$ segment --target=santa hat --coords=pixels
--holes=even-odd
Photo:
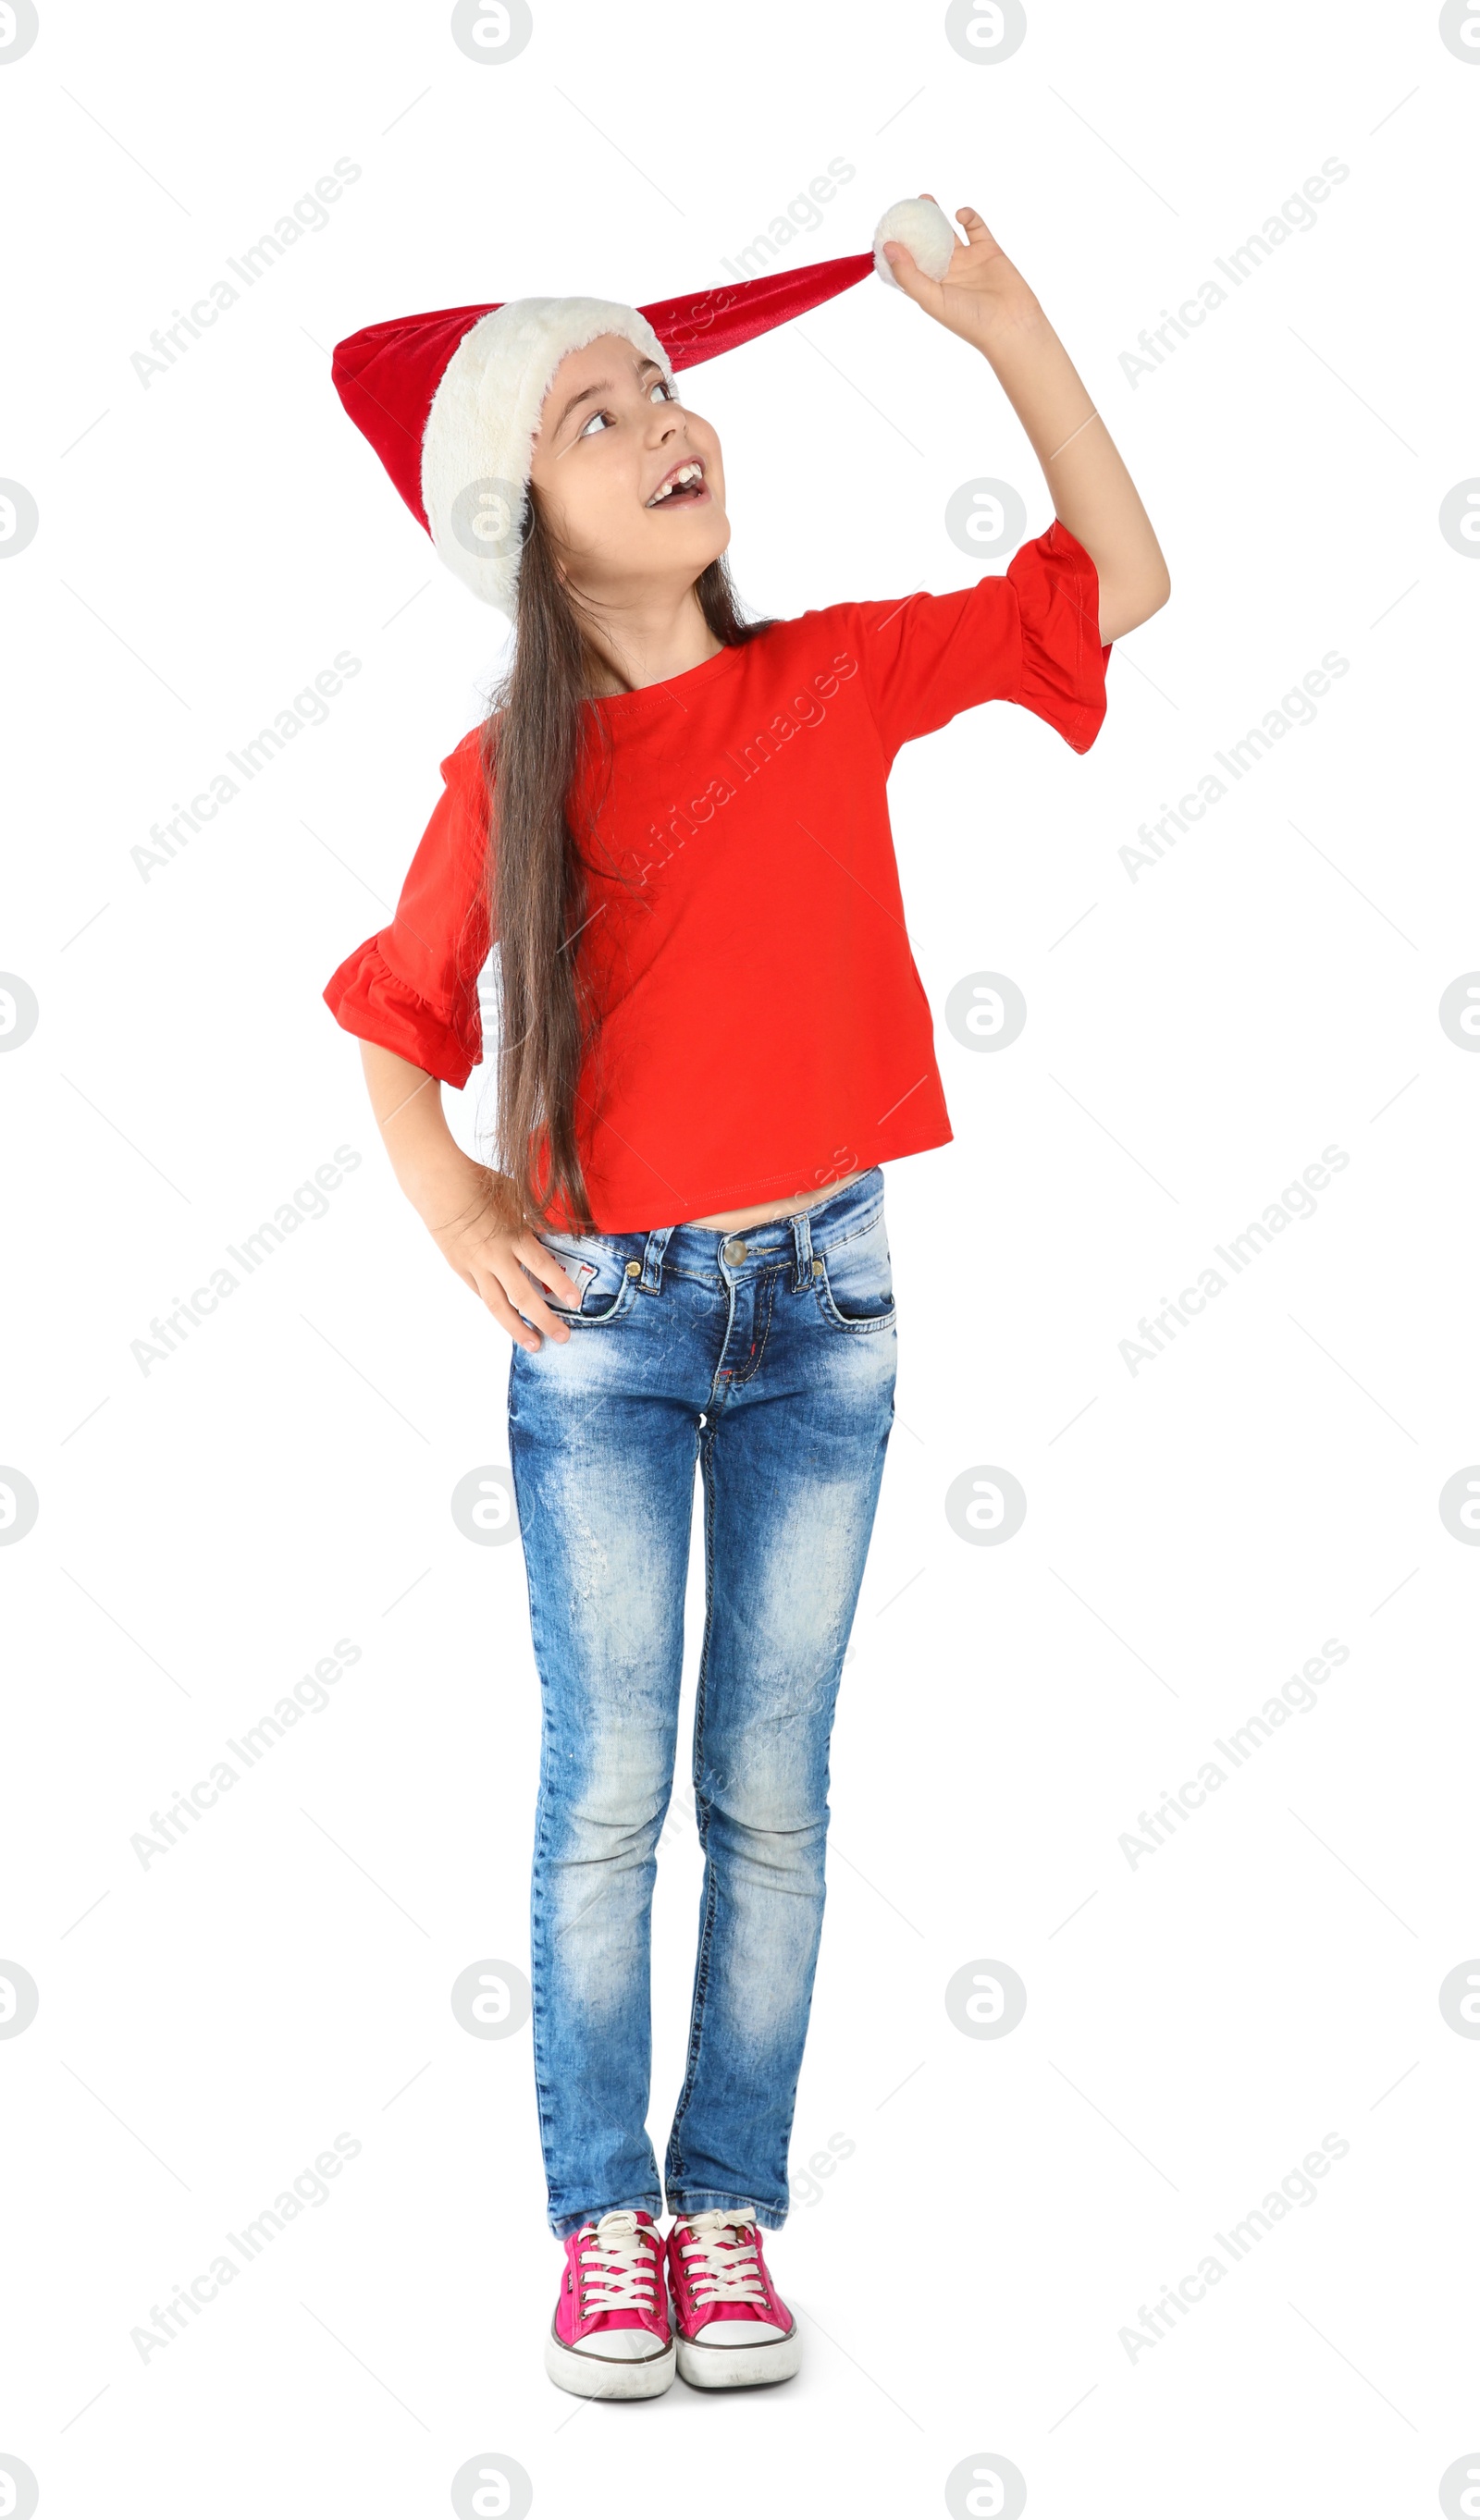
[[[422,314],[370,326],[336,345],[332,376],[345,409],[378,453],[396,487],[445,562],[477,597],[514,615],[533,440],[545,395],[561,359],[603,334],[623,337],[658,365],[671,384],[675,371],[717,356],[814,307],[874,272],[898,287],[881,248],[889,240],[904,244],[929,278],[944,278],[957,238],[943,212],[923,197],[897,203],[880,218],[870,251],[636,308],[590,297],[533,297]]]

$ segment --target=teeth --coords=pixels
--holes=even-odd
[[[696,462],[691,462],[683,467],[667,481],[663,484],[648,504],[651,506],[657,504],[669,495],[673,489],[691,480],[702,478],[702,467]]]

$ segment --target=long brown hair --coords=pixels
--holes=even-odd
[[[595,841],[596,807],[579,833],[569,818],[572,784],[580,772],[583,798],[597,792],[593,773],[609,766],[609,734],[591,700],[601,661],[583,626],[581,605],[558,574],[553,540],[530,485],[517,591],[515,651],[482,729],[482,758],[489,798],[488,886],[492,935],[498,940],[500,1043],[497,1070],[496,1166],[516,1184],[526,1213],[543,1223],[557,1203],[578,1229],[592,1230],[589,1199],[577,1144],[576,1098],[583,1061],[595,1042],[597,1022],[576,946],[587,913],[587,876],[613,869],[595,865],[584,849]],[[704,621],[725,647],[744,644],[769,622],[743,619],[723,554],[695,580]]]

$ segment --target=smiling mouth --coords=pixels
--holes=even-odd
[[[704,479],[702,465],[695,459],[679,466],[662,483],[646,504],[649,510],[707,501],[710,495]]]

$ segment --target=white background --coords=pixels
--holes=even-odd
[[[0,1556],[7,1611],[1,1948],[40,1988],[35,2023],[0,2047],[7,2174],[0,2453],[28,2465],[52,2513],[443,2513],[456,2470],[484,2452],[523,2467],[539,2513],[936,2513],[961,2460],[1010,2459],[1034,2513],[1437,2513],[1440,2476],[1475,2447],[1476,2045],[1440,2017],[1440,1981],[1477,1952],[1474,1554],[1439,1519],[1440,1487],[1480,1456],[1474,1308],[1476,1061],[1439,1026],[1440,992],[1480,961],[1472,811],[1475,567],[1439,533],[1440,500],[1475,472],[1470,162],[1480,71],[1443,44],[1434,8],[1036,7],[1012,59],[963,59],[939,9],[540,5],[518,59],[472,64],[436,9],[269,5],[252,12],[45,8],[33,49],[0,68],[11,384],[0,468],[35,497],[40,530],[2,569],[11,845],[2,963],[36,992],[37,1029],[7,1058],[8,1360],[0,1451],[40,1496],[35,1529]],[[957,1137],[888,1175],[901,1330],[900,1417],[835,1732],[830,1906],[792,2156],[800,2199],[770,2256],[807,2329],[800,2380],[751,2398],[582,2408],[539,2368],[559,2259],[545,2227],[527,2041],[469,2038],[448,1994],[476,1959],[522,1961],[538,1722],[518,1549],[471,1546],[448,1511],[456,1479],[506,1455],[506,1346],[395,1191],[323,982],[391,904],[455,740],[480,715],[502,629],[438,563],[331,389],[329,346],[374,319],[541,291],[649,299],[706,285],[837,156],[857,171],[779,266],[862,250],[883,206],[919,189],[978,206],[1042,295],[1129,460],[1170,558],[1173,604],[1114,656],[1108,723],[1087,759],[1009,708],[975,711],[901,757],[891,794],[905,892]],[[1008,479],[1044,528],[1045,488],[985,362],[874,281],[687,381],[724,440],[740,591],[757,612],[969,583],[942,515],[964,481]],[[343,1637],[362,1659],[173,1851],[142,1867],[130,1839]],[[344,156],[363,170],[328,219],[147,387],[132,355]],[[343,650],[362,663],[328,714],[147,880],[130,852]],[[1174,851],[1133,880],[1118,853],[1333,649],[1350,671]],[[147,2363],[129,2338],[343,2130],[362,2145],[331,2190]],[[1118,1840],[1332,1637],[1350,1658],[1166,1845],[1132,1868]],[[130,1344],[346,1144],[363,1157],[327,1203],[166,1360],[142,1372]],[[1317,217],[1134,387],[1120,358],[1332,156],[1351,170]],[[1350,1162],[1202,1316],[1133,1374],[1119,1345],[1332,1144]],[[653,2127],[660,2151],[680,2075],[698,1875],[682,1782],[661,1853]],[[1350,2150],[1195,2309],[1133,2360],[1120,2336],[1330,2133]],[[975,970],[1009,974],[1029,1004],[1021,1040],[983,1057],[945,1029],[948,991]],[[1011,1469],[1029,1509],[1009,1544],[968,1546],[944,1516],[949,1482],[980,1463]],[[983,1957],[1019,1972],[1027,2015],[1005,2040],[964,2038],[946,2015],[947,1979]],[[716,955],[715,1059],[746,1021],[746,917]],[[834,2134],[853,2145],[825,2182],[805,2166]]]

